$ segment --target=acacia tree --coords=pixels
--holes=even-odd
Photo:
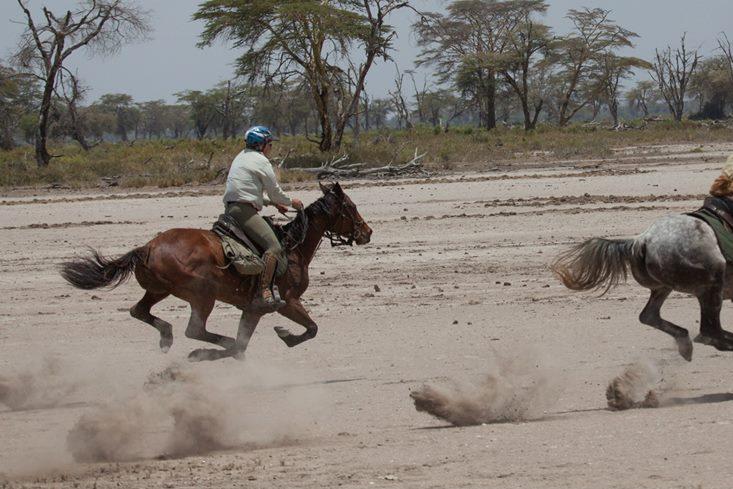
[[[637,82],[636,86],[627,92],[626,97],[628,107],[642,113],[643,117],[646,117],[650,114],[649,105],[656,103],[659,99],[659,95],[656,89],[656,85],[653,81],[647,80]]]
[[[568,35],[559,39],[555,42],[557,69],[553,77],[556,97],[556,110],[559,126],[565,126],[580,111],[602,96],[605,84],[604,61],[608,55],[624,47],[633,47],[632,39],[637,38],[637,34],[619,26],[609,17],[611,11],[599,8],[591,9],[586,8],[581,10],[571,9],[566,16],[573,24],[573,31]]]
[[[61,16],[43,7],[43,19],[40,24],[36,22],[23,0],[17,1],[25,16],[26,29],[21,38],[19,51],[15,57],[22,67],[32,72],[42,82],[43,88],[39,111],[36,141],[36,159],[39,166],[47,166],[52,158],[47,149],[47,141],[53,95],[65,62],[75,52],[84,48],[91,53],[99,52],[108,53],[117,51],[124,43],[144,37],[150,29],[146,19],[146,13],[135,5],[123,0],[82,0],[74,10],[69,10]]]
[[[15,146],[15,136],[24,120],[24,116],[37,108],[36,103],[38,96],[38,88],[35,78],[22,74],[7,66],[0,64],[0,149],[9,150]]]
[[[439,83],[451,82],[465,94],[471,96],[478,112],[480,126],[491,129],[496,126],[497,61],[507,48],[511,33],[517,22],[515,12],[517,4],[542,3],[529,0],[508,1],[486,0],[454,0],[447,8],[446,14],[432,12],[423,14],[420,20],[412,26],[422,47],[416,65],[434,65]]]
[[[127,94],[104,94],[95,105],[101,110],[114,116],[115,124],[115,132],[121,141],[127,141],[130,133],[138,127],[141,117],[139,108],[135,105],[132,97]]]
[[[614,127],[619,127],[619,96],[622,81],[632,76],[635,68],[651,68],[651,64],[638,58],[618,56],[608,51],[603,57],[601,66],[602,70],[601,75],[601,79],[603,100],[607,105],[613,121]]]
[[[549,51],[552,40],[552,34],[549,27],[534,20],[533,15],[546,13],[548,6],[544,0],[519,0],[512,3],[512,9],[508,13],[515,19],[514,26],[508,33],[508,46],[501,60],[499,70],[504,80],[511,88],[519,99],[524,119],[524,126],[527,131],[534,129],[544,104],[544,98],[540,89],[537,85],[542,81],[549,64],[544,56],[536,60],[537,56],[545,54]]]
[[[215,122],[218,116],[217,104],[215,98],[212,94],[194,90],[189,90],[175,94],[179,102],[189,105],[189,112],[194,128],[197,139],[201,140],[205,138],[211,127]]]
[[[686,45],[686,34],[682,34],[680,46],[674,50],[669,46],[661,52],[657,49],[653,68],[649,73],[658,85],[661,95],[667,104],[670,111],[676,121],[681,121],[684,114],[685,99],[691,79],[701,59],[697,50],[690,51]]]
[[[730,79],[726,56],[718,55],[706,59],[700,62],[696,70],[691,76],[689,92],[697,97],[699,105],[699,112],[692,117],[696,118],[715,119],[719,120],[726,118],[726,108],[733,99],[733,80]]]
[[[231,41],[235,48],[242,48],[246,51],[239,59],[239,72],[251,81],[268,85],[275,81],[282,82],[298,78],[305,80],[319,116],[321,136],[317,142],[322,152],[340,148],[347,122],[356,114],[367,75],[378,58],[389,60],[395,31],[385,22],[392,12],[409,6],[409,0],[209,0],[201,4],[193,19],[205,21],[205,28],[201,36],[200,46],[208,46],[218,39]]]

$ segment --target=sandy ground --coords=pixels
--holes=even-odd
[[[118,199],[104,192],[62,193],[3,197],[0,210],[0,399],[0,487],[277,487],[730,488],[733,418],[732,356],[696,344],[692,364],[681,360],[670,337],[637,322],[648,293],[636,284],[623,285],[601,298],[568,292],[547,271],[552,257],[570,244],[592,236],[633,236],[662,215],[696,209],[730,148],[718,148],[708,154],[682,152],[668,160],[618,160],[440,178],[433,182],[390,182],[382,186],[346,183],[345,188],[375,232],[370,246],[334,250],[324,243],[312,265],[311,285],[304,300],[321,328],[317,338],[290,350],[274,335],[273,326],[298,328],[276,314],[262,319],[244,361],[228,360],[205,364],[188,364],[186,354],[204,345],[183,336],[189,308],[176,298],[164,301],[153,311],[174,324],[175,343],[167,355],[158,351],[156,331],[130,317],[127,311],[143,294],[134,279],[114,291],[79,292],[61,281],[56,265],[92,246],[109,255],[121,254],[171,227],[207,227],[220,210],[219,197],[210,191],[161,192]],[[471,397],[482,389],[498,389],[489,397],[498,422],[459,428],[415,410],[409,393],[426,385]],[[606,408],[605,389],[610,380],[637,361],[654,371],[663,407],[615,412]],[[666,317],[696,332],[699,314],[696,300],[674,293],[663,311]],[[239,311],[220,303],[209,321],[209,329],[231,335],[235,330]],[[309,203],[319,195],[316,190],[298,190],[297,195]],[[733,319],[729,303],[723,310],[724,325]],[[83,463],[103,457],[112,463]]]

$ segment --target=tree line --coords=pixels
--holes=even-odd
[[[357,138],[362,130],[386,127],[410,128],[422,123],[443,131],[456,124],[475,124],[490,131],[499,124],[519,123],[529,132],[541,121],[565,126],[575,119],[594,120],[603,112],[617,127],[623,114],[646,117],[665,109],[678,122],[687,114],[702,118],[725,118],[733,102],[733,50],[727,34],[719,33],[715,52],[706,58],[682,36],[678,43],[657,50],[651,61],[624,55],[640,36],[613,21],[610,10],[599,8],[572,9],[565,14],[572,28],[561,34],[542,21],[549,5],[543,0],[452,0],[443,12],[419,11],[417,2],[406,0],[204,0],[193,17],[204,24],[198,44],[203,48],[222,40],[240,53],[233,78],[207,90],[175,93],[176,104],[159,101],[137,102],[128,94],[107,94],[94,101],[87,101],[88,89],[66,61],[78,51],[109,57],[126,43],[146,39],[151,30],[148,13],[130,0],[82,0],[76,9],[58,15],[45,7],[33,14],[22,0],[16,0],[26,25],[16,54],[0,66],[0,148],[9,149],[22,142],[35,145],[37,163],[45,167],[53,157],[47,150],[48,138],[73,140],[86,150],[106,139],[234,137],[252,122],[270,125],[279,133],[303,134],[323,151],[340,150],[347,133]],[[393,89],[383,98],[371,98],[366,81],[376,64],[381,63],[382,73],[391,65],[395,32],[388,22],[397,11],[410,9],[417,20],[411,26],[421,50],[415,65],[432,71],[432,79],[419,80],[414,71],[401,72],[395,64]],[[626,89],[627,80],[645,71],[650,77]]]

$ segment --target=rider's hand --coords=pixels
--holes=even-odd
[[[278,204],[275,204],[276,209],[277,207],[278,212],[284,215],[286,214],[288,210],[287,206],[282,205]]]
[[[301,200],[295,198],[291,200],[291,204],[294,209],[299,210],[303,210],[304,206]]]

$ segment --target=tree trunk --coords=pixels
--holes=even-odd
[[[612,117],[613,121],[614,127],[618,127],[619,125],[619,118],[618,101],[615,99],[613,99],[608,102],[609,111]]]
[[[54,89],[55,82],[58,69],[52,66],[46,79],[39,112],[38,126],[36,132],[35,151],[37,163],[39,167],[46,167],[50,163],[51,157],[47,149],[47,145],[49,118],[51,107],[51,101]]]
[[[497,128],[496,127],[496,74],[492,70],[489,75],[486,97],[486,128],[489,130]]]

